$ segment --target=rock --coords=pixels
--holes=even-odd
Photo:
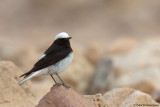
[[[23,85],[22,86],[18,86],[19,77],[23,72],[15,66],[12,62],[6,61],[1,61],[0,64],[0,95],[0,107],[14,107],[12,106],[19,107],[33,107],[35,105],[36,101],[36,99],[33,92],[30,89],[30,81],[29,81]]]
[[[151,96],[148,95],[144,93],[137,90],[135,90],[128,88],[116,88],[118,89],[114,89],[105,93],[104,96],[106,101],[106,105],[104,106],[109,107],[133,107],[138,106],[149,107],[147,106],[151,107],[155,107],[156,105],[156,107],[160,106],[159,104],[154,101],[151,97]]]
[[[69,89],[65,87],[61,86],[55,86],[51,88],[50,92],[45,95],[40,101],[36,107],[95,107],[93,103],[91,103],[88,99],[81,95],[77,93],[70,88]]]
[[[150,106],[151,107],[160,106],[160,105],[153,100],[150,96],[140,91],[129,88],[117,88],[107,92],[102,96],[101,94],[89,95],[85,95],[83,96],[77,93],[71,89],[68,89],[62,86],[55,86],[51,88],[50,92],[45,95],[40,101],[36,107],[131,107],[140,106],[140,105],[144,107]]]
[[[90,82],[88,86],[86,94],[87,93],[92,94],[99,93],[103,93],[107,91],[108,90],[108,86],[110,82],[109,80],[112,80],[107,78],[111,78],[109,76],[112,71],[113,67],[112,61],[108,58],[105,58],[101,60],[98,64],[95,70],[91,79],[90,78]]]

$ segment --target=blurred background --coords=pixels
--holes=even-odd
[[[103,93],[114,88],[121,87],[130,87],[142,91],[151,95],[156,100],[158,94],[160,97],[160,39],[159,37],[160,33],[160,0],[84,0],[66,0],[68,1],[60,0],[0,0],[0,61],[7,60],[14,62],[23,72],[29,71],[47,48],[48,48],[53,41],[55,36],[56,35],[61,32],[67,32],[72,37],[71,44],[74,51],[74,60],[67,70],[60,75],[67,84],[80,93],[87,94]],[[49,91],[54,82],[50,76],[41,76],[32,79],[32,83],[30,88],[35,94],[37,101]]]

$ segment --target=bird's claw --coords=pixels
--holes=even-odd
[[[52,86],[59,86],[64,84],[58,83],[57,83]]]
[[[52,86],[57,86],[57,87],[62,85],[67,88],[71,88],[71,87],[63,83],[57,83]]]
[[[71,88],[71,87],[63,83],[62,85],[67,88]]]

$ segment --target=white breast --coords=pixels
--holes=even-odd
[[[68,56],[59,62],[54,65],[49,66],[48,68],[48,72],[51,74],[59,73],[65,70],[72,61],[73,59],[73,52],[71,52]]]

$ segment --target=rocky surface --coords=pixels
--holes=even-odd
[[[50,92],[45,95],[40,101],[36,107],[95,107],[94,104],[93,104],[83,96],[77,93],[70,88],[69,89],[65,87],[61,86],[55,86],[53,87],[52,87]]]
[[[138,106],[149,107],[147,106],[155,107],[155,106],[159,107],[160,105],[160,104],[156,103],[149,95],[144,93],[140,91],[129,88],[116,88],[114,89],[113,89],[107,92],[103,95],[102,94],[88,95],[84,97],[88,98],[96,107],[133,107]]]
[[[31,91],[30,86],[30,81],[29,81],[25,84],[22,86],[18,86],[19,75],[23,73],[20,69],[15,66],[12,62],[6,61],[1,61],[0,64],[0,95],[0,107],[29,107],[33,107],[35,105],[36,101],[36,99],[34,93]]]
[[[114,89],[105,93],[104,96],[106,100],[106,107],[133,107],[138,106],[149,107],[147,106],[152,107],[159,107],[160,105],[153,100],[149,95],[144,93],[137,90],[132,89],[128,88],[116,88],[118,89]]]
[[[75,92],[74,90],[66,88],[62,86],[55,86],[51,88],[50,92],[45,95],[40,101],[36,107],[130,107],[141,106],[145,107],[149,106],[151,107],[160,106],[160,105],[153,100],[150,96],[140,91],[129,88],[119,88],[111,90],[107,92],[103,95],[99,94],[91,95],[87,95],[83,96]]]

